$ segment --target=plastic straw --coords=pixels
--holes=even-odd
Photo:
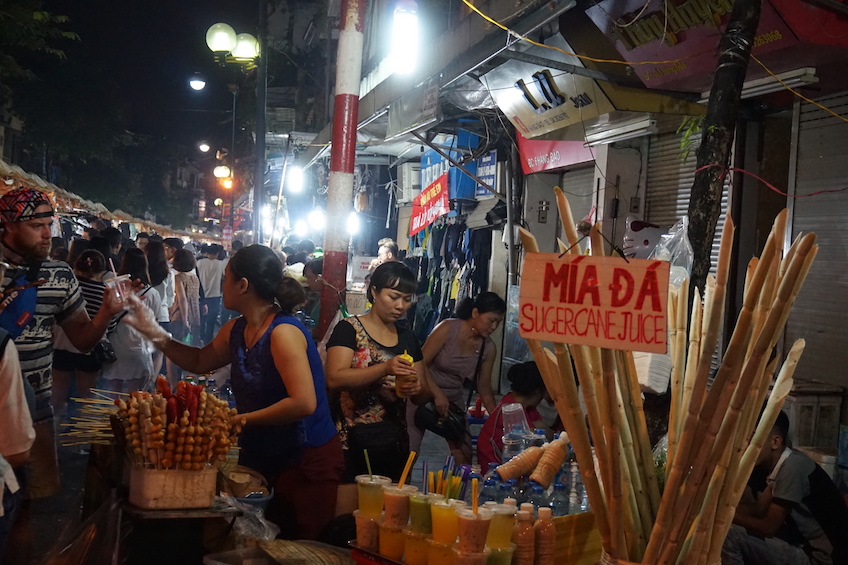
[[[429,483],[428,476],[429,478],[428,471],[428,465],[427,461],[422,461],[422,490],[425,495],[430,493]]]
[[[405,484],[414,460],[416,455],[416,451],[410,451],[406,464],[399,481],[398,482],[398,487],[401,487]]]
[[[478,480],[476,477],[471,480],[472,492],[472,509],[474,514],[478,514]]]
[[[364,455],[365,460],[370,480],[373,481],[373,475],[370,460],[367,449],[363,449]]]
[[[427,494],[432,493],[437,494],[438,492],[436,488],[435,477],[434,472],[429,472],[426,479],[427,487]]]
[[[108,258],[110,259],[108,259],[111,270],[115,275],[117,275],[117,271],[115,268],[113,261],[111,257]]]
[[[441,470],[437,472],[436,477],[436,492],[439,494],[444,494],[443,485],[443,471]]]

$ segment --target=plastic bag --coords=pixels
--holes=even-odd
[[[87,565],[105,563],[121,563],[119,537],[127,532],[120,532],[121,516],[121,504],[114,492],[90,517],[80,523],[72,523],[67,526],[57,542],[44,560],[44,565]]]
[[[667,234],[662,235],[659,242],[647,259],[656,259],[671,262],[671,267],[669,283],[677,288],[690,276],[694,259],[694,253],[688,238],[688,216],[684,216],[669,229]]]
[[[260,507],[244,503],[229,495],[224,494],[220,497],[229,505],[242,511],[243,515],[236,518],[233,530],[236,535],[241,538],[251,538],[263,540],[273,540],[280,532],[280,528],[275,524],[265,519],[264,512]]]

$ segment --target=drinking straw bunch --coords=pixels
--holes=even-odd
[[[669,296],[669,349],[673,363],[666,484],[660,495],[632,352],[555,342],[553,351],[535,339],[527,341],[572,443],[608,563],[639,562],[652,565],[711,565],[720,562],[720,551],[748,477],[792,385],[792,376],[804,347],[804,340],[795,341],[770,390],[778,359],[768,362],[817,251],[814,234],[800,235],[784,254],[787,211],[778,214],[761,256],[748,264],[743,303],[727,349],[711,387],[707,386],[724,308],[734,228],[729,216],[722,235],[716,276],[708,278],[703,301],[697,288],[690,307],[687,281]],[[559,242],[563,252],[578,253],[578,236],[567,199],[559,188],[554,189],[567,243]],[[599,223],[590,232],[593,255],[604,253]],[[538,252],[538,245],[530,232],[519,229],[526,252]],[[577,396],[582,393],[587,412],[588,427]],[[572,360],[577,372],[580,394],[572,370]]]
[[[442,469],[435,472],[427,472],[427,461],[423,462],[424,482],[423,490],[425,494],[429,493],[440,494],[444,495],[448,499],[463,499],[468,488],[469,489],[471,469],[470,465],[462,465],[456,466],[454,456],[448,456]]]

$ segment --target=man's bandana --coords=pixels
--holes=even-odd
[[[11,191],[0,197],[0,223],[4,224],[22,222],[39,218],[48,218],[54,215],[51,202],[46,194],[40,191],[33,189],[24,187],[20,187]],[[51,210],[37,213],[35,212],[36,208],[44,203],[51,207]]]

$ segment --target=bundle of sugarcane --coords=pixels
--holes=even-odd
[[[817,251],[813,233],[800,238],[783,254],[786,211],[777,217],[761,257],[750,262],[742,306],[727,349],[711,388],[707,384],[724,308],[734,227],[729,217],[723,231],[716,276],[708,278],[703,304],[696,290],[687,326],[689,303],[687,282],[669,296],[669,348],[673,363],[668,452],[664,493],[660,496],[632,353],[581,345],[555,343],[553,352],[539,341],[528,339],[529,346],[570,438],[609,563],[684,564],[716,563],[734,511],[761,448],[792,385],[792,375],[804,346],[803,339],[795,343],[770,390],[777,362],[767,363]],[[561,250],[577,253],[578,237],[566,196],[556,187],[557,202],[568,243],[560,243]],[[600,225],[596,224],[590,233],[593,255],[604,253]],[[526,253],[539,252],[535,239],[527,230],[519,229]],[[577,394],[582,394],[586,410],[585,419]],[[574,361],[580,392],[571,371]]]

